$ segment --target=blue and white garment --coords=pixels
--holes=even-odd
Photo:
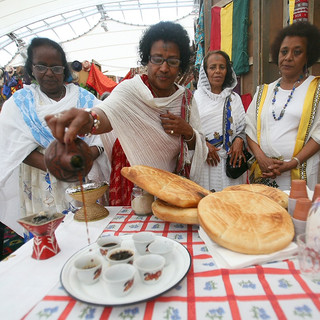
[[[201,122],[202,130],[208,141],[218,142],[220,141],[218,154],[220,158],[219,164],[213,167],[205,163],[202,171],[202,175],[200,185],[210,190],[220,191],[230,185],[242,184],[246,182],[246,176],[245,174],[237,179],[232,179],[226,176],[226,165],[227,153],[232,143],[236,136],[242,136],[245,140],[245,111],[240,96],[236,93],[233,90],[237,83],[236,75],[233,71],[233,82],[230,87],[224,88],[220,94],[216,94],[211,91],[210,83],[202,64],[200,69],[198,85],[194,95],[199,111]],[[227,100],[229,96],[229,101]]]
[[[40,121],[35,109],[35,100],[31,89],[25,88],[16,92],[13,96],[13,98],[21,113],[25,122],[29,128],[34,138],[38,143],[41,146],[45,148],[54,140],[54,138],[48,128],[44,127]],[[86,90],[78,86],[79,96],[76,107],[79,108],[92,108],[95,98],[96,97]]]
[[[102,102],[88,91],[73,84],[65,85],[66,93],[64,98],[57,102],[44,94],[36,83],[17,91],[9,100],[4,103],[0,117],[0,202],[0,220],[22,236],[22,227],[15,221],[19,218],[42,211],[57,212],[64,212],[72,207],[71,198],[67,199],[65,191],[69,184],[55,179],[46,172],[21,163],[32,151],[37,150],[43,153],[45,149],[54,138],[44,119],[45,115],[58,113],[73,108],[90,108]],[[85,140],[90,145],[103,145],[99,136],[93,136]],[[106,155],[103,161],[107,164]]]

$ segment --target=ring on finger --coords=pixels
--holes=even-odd
[[[56,118],[60,118],[62,115],[62,113],[58,113],[53,116]]]
[[[171,129],[170,134],[174,134],[174,131],[172,130]]]

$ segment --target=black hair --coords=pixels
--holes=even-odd
[[[144,33],[139,43],[139,51],[140,61],[143,66],[148,65],[151,48],[154,42],[161,40],[165,42],[173,42],[178,45],[180,53],[180,58],[181,62],[180,67],[181,72],[184,73],[188,68],[190,60],[191,55],[190,46],[190,40],[187,31],[179,24],[173,22],[167,21],[162,21],[148,28]]]
[[[33,50],[36,48],[44,46],[49,46],[57,50],[61,55],[62,65],[63,63],[64,69],[64,80],[66,83],[71,76],[70,70],[67,62],[65,53],[61,46],[56,42],[48,38],[33,38],[27,50],[27,59],[25,63],[25,68],[26,72],[31,78],[35,79],[34,75],[32,74],[33,58]]]
[[[203,63],[203,67],[206,74],[207,74],[207,62],[209,57],[214,54],[219,54],[225,58],[226,62],[227,71],[225,79],[223,83],[222,88],[223,89],[227,87],[231,87],[232,84],[234,80],[233,77],[232,63],[229,56],[226,52],[219,50],[215,50],[213,51],[209,51],[204,58]]]
[[[272,60],[276,64],[278,64],[278,57],[281,45],[285,37],[295,37],[293,36],[303,37],[307,39],[307,67],[311,67],[320,57],[320,31],[317,27],[306,21],[298,21],[284,28],[279,32],[274,41],[271,47]]]

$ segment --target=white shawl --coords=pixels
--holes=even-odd
[[[99,106],[106,114],[118,138],[130,164],[135,165],[142,164],[172,172],[175,170],[177,159],[180,149],[180,137],[168,135],[161,126],[160,115],[168,110],[175,115],[181,115],[181,104],[185,89],[177,84],[178,89],[172,96],[161,98],[154,98],[151,92],[143,82],[140,76],[138,75],[132,79],[124,81],[117,86],[106,100]],[[191,174],[190,178],[195,181],[199,181],[202,166],[205,160],[207,151],[204,138],[200,130],[200,121],[198,111],[196,104],[192,101],[190,116],[190,124],[193,128],[196,136],[196,145],[192,161]]]
[[[22,236],[22,227],[15,221],[24,215],[39,212],[41,206],[44,200],[34,194],[30,201],[20,201],[20,196],[24,195],[28,190],[22,190],[27,187],[19,183],[19,168],[21,164],[20,176],[21,180],[28,174],[34,177],[37,173],[39,177],[37,184],[33,179],[34,188],[40,188],[41,183],[45,176],[45,172],[26,165],[21,162],[32,152],[40,146],[32,134],[29,126],[25,123],[24,118],[13,97],[4,103],[0,116],[0,220]],[[84,92],[80,93],[80,88],[73,84],[66,85],[66,96],[58,102],[51,99],[42,92],[38,85],[33,84],[29,86],[25,85],[24,88],[30,89],[35,103],[32,112],[35,112],[42,125],[50,132],[44,118],[48,114],[52,114],[64,111],[76,106],[87,107],[100,103],[100,101],[91,95]],[[110,167],[106,155],[102,155],[94,162],[94,166],[90,173],[90,179],[99,180],[106,180],[110,174]],[[69,184],[57,180],[51,176],[51,185],[58,191],[54,195],[54,199],[57,210],[65,210],[67,204],[65,194],[65,189]],[[99,136],[93,136],[85,141],[90,145],[103,145]]]
[[[4,103],[0,116],[0,170],[1,174],[0,179],[0,188],[3,187],[5,182],[12,173],[32,151],[36,149],[39,145],[32,134],[12,96],[9,100]],[[33,84],[31,85],[25,85],[24,88],[30,89],[34,98],[36,110],[35,111],[42,125],[50,131],[44,118],[46,115],[58,113],[72,108],[77,106],[79,94],[79,87],[73,84],[66,85],[66,93],[64,98],[57,102],[51,99],[41,91],[38,85]],[[99,137],[95,137],[85,141],[92,145],[102,145]],[[101,102],[96,98],[92,105],[96,105]]]
[[[223,110],[226,99],[231,93],[231,102],[232,116],[233,120],[231,124],[231,128],[233,132],[230,136],[230,143],[237,136],[244,138],[245,120],[245,113],[240,96],[236,93],[233,90],[237,83],[236,76],[233,71],[233,81],[230,87],[227,87],[219,94],[212,93],[210,83],[204,69],[203,64],[201,65],[197,89],[194,95],[197,103],[201,120],[201,126],[206,137],[209,141],[214,138],[214,133],[217,132],[221,135],[223,134]],[[218,153],[221,162],[216,166],[210,166],[205,162],[201,180],[201,185],[206,188],[211,190],[220,191],[227,186],[242,183],[245,181],[245,175],[237,179],[231,179],[227,177],[225,172],[227,154],[225,149],[222,146]]]

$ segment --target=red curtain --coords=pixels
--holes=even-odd
[[[92,63],[87,81],[87,84],[94,89],[101,95],[105,92],[111,92],[117,84],[117,83],[105,75]]]

